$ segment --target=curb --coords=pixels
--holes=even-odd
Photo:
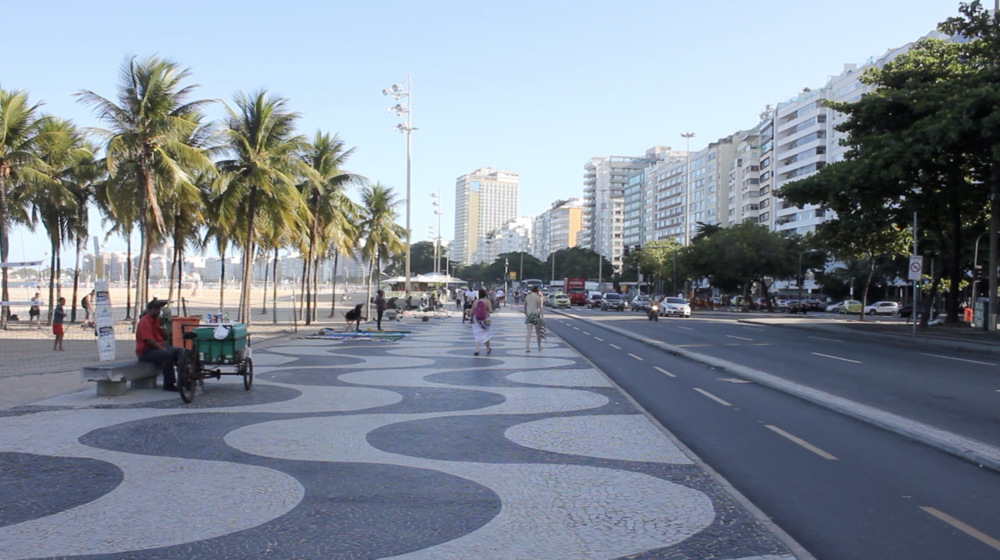
[[[780,377],[714,357],[689,351],[673,345],[647,338],[625,330],[582,317],[570,316],[598,327],[657,348],[667,353],[716,368],[829,409],[914,440],[985,468],[1000,472],[1000,448],[888,412],[800,384]]]
[[[915,340],[909,337],[883,333],[863,333],[844,328],[839,325],[811,325],[771,323],[755,319],[737,319],[736,322],[741,323],[780,328],[827,332],[849,337],[863,338],[870,339],[874,338],[892,345],[902,347],[927,346],[985,354],[1000,354],[1000,346],[961,341],[956,341],[931,337],[919,337]]]
[[[787,547],[797,560],[818,560],[799,543],[722,476],[705,462],[650,413],[616,382],[599,367],[564,340],[562,341],[575,351],[577,356],[597,371],[621,394],[693,462],[696,466],[704,470],[732,499],[743,507],[779,541]]]

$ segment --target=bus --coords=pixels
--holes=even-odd
[[[539,291],[543,290],[544,284],[543,280],[537,279],[526,279],[522,281],[525,291],[530,291],[534,286],[538,287]]]

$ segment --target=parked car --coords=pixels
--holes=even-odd
[[[626,304],[625,299],[622,295],[615,293],[609,293],[604,294],[604,295],[601,301],[601,310],[606,311],[611,310],[624,311]]]
[[[651,305],[651,301],[649,297],[641,294],[634,297],[630,303],[630,309],[633,311],[648,311]]]
[[[660,303],[659,314],[662,316],[676,316],[689,318],[691,315],[691,306],[686,299],[674,297],[666,297]]]
[[[888,301],[880,301],[864,308],[865,314],[871,314],[876,315],[880,314],[891,315],[895,314],[901,307],[898,302]]]
[[[837,302],[837,303],[830,305],[826,306],[825,310],[826,312],[835,313],[839,313],[840,309],[844,302]]]
[[[898,317],[905,318],[910,318],[913,314],[913,309],[912,305],[907,305],[901,307],[892,314]],[[918,319],[922,318],[923,312],[923,307],[921,306],[917,312],[917,317]],[[933,308],[931,315],[932,318],[939,314],[937,308]]]
[[[841,305],[838,312],[841,314],[860,314],[863,308],[862,302],[855,300],[845,300]]]
[[[800,302],[803,307],[810,311],[821,311],[825,308],[826,304],[822,301],[817,299],[805,299]]]
[[[556,308],[562,308],[567,309],[571,308],[572,304],[570,297],[566,294],[560,293],[552,297],[551,307]]]
[[[598,308],[601,306],[601,302],[603,298],[603,294],[598,292],[593,292],[588,296],[587,306],[592,309]]]

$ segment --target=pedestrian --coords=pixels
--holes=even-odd
[[[33,322],[35,323],[37,328],[40,329],[40,308],[41,302],[40,293],[36,292],[31,301],[31,306],[29,310],[29,330]]]
[[[93,305],[93,301],[94,291],[92,291],[81,299],[81,306],[85,312],[85,316],[84,320],[82,324],[82,328],[87,328],[92,326],[91,313]]]
[[[545,336],[545,327],[543,314],[544,310],[543,299],[539,291],[538,286],[532,286],[530,292],[524,297],[524,311],[526,318],[525,322],[527,326],[526,341],[526,352],[530,354],[530,346],[532,330],[534,328],[537,337],[538,351],[542,351],[542,341]]]
[[[64,351],[63,344],[63,340],[65,332],[64,327],[65,312],[64,307],[66,301],[64,297],[60,297],[55,308],[52,320],[52,325],[53,333],[55,336],[53,351]]]
[[[376,296],[375,301],[377,316],[377,330],[382,331],[381,323],[384,313],[386,309],[386,302],[383,290],[378,290]]]
[[[477,298],[478,294],[469,286],[464,293],[463,314],[463,323],[467,317],[470,322],[472,321],[472,304]]]
[[[478,298],[474,303],[473,322],[473,331],[475,342],[475,357],[480,354],[479,350],[480,344],[485,343],[488,356],[492,350],[490,343],[492,335],[490,314],[494,311],[485,289],[479,289]]]
[[[498,288],[496,292],[496,299],[498,303],[498,307],[499,305],[505,306],[505,296],[506,296],[505,292],[502,288]]]
[[[136,327],[136,354],[139,361],[156,364],[160,366],[163,379],[163,391],[177,391],[175,366],[182,361],[184,349],[176,347],[165,346],[166,330],[161,324],[159,320],[163,306],[169,304],[168,300],[154,300],[148,302],[146,312]]]

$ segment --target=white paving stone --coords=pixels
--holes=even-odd
[[[510,440],[526,447],[559,453],[617,460],[631,461],[693,464],[690,459],[643,416],[636,415],[598,415],[550,418],[512,426],[503,434]]]
[[[506,376],[508,380],[521,383],[535,385],[575,387],[612,387],[609,381],[597,370],[591,368],[588,369],[532,370],[514,373]]]

